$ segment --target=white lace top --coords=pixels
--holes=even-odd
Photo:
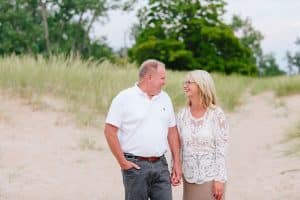
[[[182,153],[181,151],[183,172],[185,178],[187,182],[201,184],[208,181],[214,180],[222,182],[226,182],[227,176],[225,161],[225,150],[227,145],[228,133],[228,127],[223,110],[219,107],[209,108],[207,110],[201,118],[196,118],[192,116],[189,107],[184,107],[177,115],[177,124],[180,135],[182,148]]]

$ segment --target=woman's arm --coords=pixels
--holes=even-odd
[[[217,108],[215,114],[214,120],[215,140],[215,145],[216,161],[215,165],[217,173],[215,179],[215,181],[224,182],[226,182],[227,178],[226,161],[225,157],[226,155],[226,150],[228,143],[228,125],[225,116],[224,112],[219,108]]]
[[[215,130],[215,158],[216,158],[215,162],[216,172],[217,172],[216,176],[214,180],[213,188],[213,194],[216,200],[221,200],[224,194],[224,186],[227,179],[226,159],[225,158],[226,154],[226,150],[228,143],[228,125],[223,111],[219,108],[217,108],[215,113],[214,122]]]

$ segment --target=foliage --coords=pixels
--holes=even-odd
[[[286,55],[288,62],[288,67],[290,71],[292,71],[294,67],[298,69],[298,74],[300,74],[300,50],[296,52],[295,51],[294,55],[290,52],[288,51]],[[300,38],[298,38],[295,43],[297,45],[300,47]]]
[[[180,70],[201,68],[210,71],[216,71],[228,74],[235,73],[254,75],[258,72],[256,67],[254,58],[250,48],[244,45],[234,34],[231,28],[223,22],[221,18],[225,11],[224,9],[225,3],[223,0],[198,1],[190,0],[186,1],[182,0],[177,1],[165,0],[160,1],[156,0],[151,0],[147,6],[140,10],[139,14],[140,24],[136,26],[133,31],[136,41],[136,43],[130,51],[129,56],[134,60],[140,63],[150,55],[156,58],[160,58],[164,62],[171,68]],[[169,44],[169,41],[177,41],[180,48],[170,50],[167,54],[173,55],[172,60],[164,55],[161,55],[162,51],[157,51],[157,49],[164,49],[165,43]]]
[[[230,26],[238,36],[240,40],[243,44],[251,49],[253,54],[256,59],[257,64],[259,64],[259,60],[261,57],[263,53],[262,49],[260,44],[264,37],[263,36],[259,31],[255,30],[251,23],[251,20],[248,18],[244,19],[244,20],[240,17],[236,15],[235,14],[232,18]]]
[[[284,75],[285,73],[284,71],[280,70],[278,64],[277,64],[273,54],[266,54],[261,57],[259,65],[260,74],[263,76],[273,76]]]
[[[131,50],[129,53],[129,56],[133,57],[138,63],[142,63],[145,59],[149,59],[152,58],[164,61],[165,64],[171,69],[181,69],[192,68],[195,61],[191,52],[184,49],[184,45],[182,42],[175,40],[170,39],[162,40],[157,39],[154,37],[150,40],[148,40],[133,48]]]
[[[0,0],[0,55],[11,54],[44,54],[48,55],[61,53],[69,55],[71,53],[81,54],[84,58],[92,57],[97,58],[105,57],[112,58],[112,50],[105,42],[104,38],[99,38],[95,40],[91,40],[89,36],[92,30],[93,24],[97,22],[104,22],[108,11],[112,9],[122,8],[126,9],[130,8],[129,3],[135,0],[129,0],[122,4],[120,0],[29,0]]]
[[[259,71],[260,76],[270,76],[281,75],[285,73],[284,71],[280,70],[278,65],[273,55],[274,54],[265,54],[264,56],[261,46],[261,42],[264,38],[262,34],[252,26],[251,20],[249,18],[243,19],[240,17],[236,15],[235,14],[232,18],[230,26],[238,37],[244,46],[248,47],[251,51],[255,59],[255,61]]]

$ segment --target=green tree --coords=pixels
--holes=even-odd
[[[285,73],[284,71],[280,70],[275,58],[273,54],[267,54],[261,57],[263,58],[259,61],[262,62],[259,64],[260,68],[259,68],[261,77],[262,76],[271,76],[284,75]]]
[[[236,15],[235,14],[232,18],[230,26],[234,31],[244,45],[250,48],[256,60],[257,65],[259,65],[260,61],[261,58],[262,60],[263,52],[263,51],[261,47],[261,41],[262,41],[264,37],[263,36],[259,31],[255,30],[249,18],[247,18],[244,20],[240,17]]]
[[[132,4],[137,0],[129,0],[125,1],[117,0],[0,0],[0,55],[13,53],[18,54],[28,53],[37,54],[55,54],[64,53],[62,54],[78,53],[86,58],[91,57],[99,58],[104,56],[107,57],[112,57],[112,49],[108,47],[104,39],[91,40],[90,35],[93,25],[97,22],[103,22],[107,17],[107,11],[114,9],[130,9]]]
[[[184,69],[201,68],[210,71],[217,71],[226,73],[257,74],[257,69],[255,65],[255,60],[249,48],[241,43],[239,39],[235,36],[231,28],[223,22],[222,17],[225,11],[224,7],[226,3],[222,0],[204,0],[206,1],[182,0],[175,1],[169,0],[150,0],[148,5],[140,10],[139,15],[140,23],[134,29],[134,34],[136,43],[129,52],[132,59],[140,62],[148,52],[152,51],[152,54],[160,54],[160,51],[155,51],[151,48],[144,49],[145,45],[154,41],[176,41],[181,44],[181,48],[172,49],[173,58],[179,58],[171,63],[168,57],[163,57],[163,61],[172,66],[168,66],[177,69]],[[156,43],[158,46],[163,43]]]
[[[142,63],[146,59],[154,58],[163,61],[169,68],[174,69],[182,70],[187,69],[192,69],[195,62],[192,52],[184,49],[184,44],[181,42],[176,40],[170,39],[161,40],[156,38],[157,37],[153,37],[141,43],[133,48],[128,52],[130,57],[134,57],[134,58],[138,63]]]
[[[235,14],[232,18],[230,26],[233,30],[244,46],[248,47],[251,51],[255,59],[255,61],[259,71],[260,76],[266,76],[281,75],[285,73],[279,68],[279,67],[273,54],[264,54],[264,53],[261,47],[261,41],[262,41],[264,37],[263,36],[259,31],[254,28],[249,18],[243,19],[240,17],[236,15]]]
[[[288,67],[290,71],[291,72],[292,72],[294,67],[296,68],[298,72],[296,73],[300,74],[300,49],[299,47],[299,51],[296,51],[293,55],[292,53],[288,51],[286,54],[286,55],[288,62]],[[300,38],[297,38],[295,42],[295,44],[299,46],[300,47]]]
[[[45,49],[45,48],[41,41],[43,41],[43,28],[40,26],[35,25],[40,23],[39,16],[38,12],[33,12],[32,6],[37,6],[34,3],[30,4],[23,0],[13,1],[9,1],[1,0],[0,3],[0,54],[11,53],[13,52],[17,54],[20,54],[28,52],[31,53],[36,53]]]

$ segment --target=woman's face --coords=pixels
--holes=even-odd
[[[197,84],[192,78],[188,76],[183,83],[183,86],[184,92],[187,98],[192,98],[190,97],[198,96],[199,94],[199,88]]]

